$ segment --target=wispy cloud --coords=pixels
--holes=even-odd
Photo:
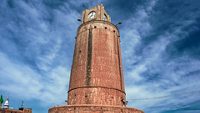
[[[3,12],[0,14],[5,16],[5,18],[1,18],[0,21],[4,23],[0,30],[1,45],[0,52],[0,64],[1,62],[0,70],[1,76],[0,87],[0,91],[3,92],[5,91],[15,96],[15,98],[22,98],[28,100],[32,100],[36,99],[49,106],[55,104],[63,103],[66,98],[66,93],[68,86],[70,65],[72,61],[70,57],[73,53],[73,45],[76,29],[78,25],[75,18],[79,17],[79,13],[73,10],[71,10],[69,4],[63,2],[63,6],[60,7],[60,9],[51,9],[41,1],[33,2],[17,1],[19,2],[11,1],[2,1],[3,7],[1,8],[7,10],[7,13]]]
[[[122,41],[123,57],[125,68],[125,73],[127,84],[127,88],[126,88],[128,99],[130,99],[129,104],[143,109],[147,112],[159,113],[166,110],[171,110],[176,109],[181,106],[185,104],[189,104],[199,99],[198,95],[200,90],[200,89],[196,87],[200,85],[198,82],[189,81],[196,78],[196,80],[200,79],[198,76],[200,74],[198,68],[200,64],[199,60],[190,57],[185,54],[182,56],[174,58],[168,51],[168,47],[178,40],[181,40],[187,37],[190,32],[183,30],[196,22],[197,15],[192,15],[189,19],[185,20],[181,18],[176,18],[178,22],[171,23],[174,24],[181,23],[181,25],[169,29],[165,29],[162,33],[159,33],[159,29],[156,28],[154,21],[158,22],[160,24],[164,23],[169,20],[157,21],[155,20],[154,13],[156,13],[156,8],[162,3],[159,1],[153,1],[153,0],[137,9],[133,17],[124,22],[125,24],[124,30],[122,30]],[[160,34],[152,35],[156,33]],[[194,75],[190,74],[194,72]],[[191,93],[193,95],[191,98]],[[195,87],[195,89],[192,88]]]
[[[0,54],[0,63],[1,61],[0,72],[1,76],[0,87],[1,90],[9,92],[17,98],[19,98],[24,97],[22,98],[28,100],[35,99],[41,101],[43,102],[41,103],[48,105],[54,103],[54,104],[63,102],[60,100],[65,100],[65,96],[67,83],[69,80],[69,72],[66,68],[65,66],[59,66],[52,70],[48,72],[44,73],[39,73],[28,66],[12,60],[8,58],[5,54],[1,53]]]

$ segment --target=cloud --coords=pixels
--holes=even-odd
[[[178,18],[173,17],[173,21],[176,20],[172,25],[179,23],[182,23],[178,26],[169,27],[166,29],[158,29],[157,24],[163,27],[164,23],[172,22],[171,20],[166,18],[165,20],[159,21],[159,18],[166,16],[168,12],[166,14],[160,13],[161,17],[155,17],[156,11],[158,7],[162,4],[164,4],[159,1],[150,1],[145,4],[137,8],[133,16],[123,23],[125,24],[121,31],[121,36],[123,56],[125,71],[127,99],[130,100],[129,105],[135,106],[144,110],[147,112],[160,113],[169,110],[177,109],[185,104],[189,104],[199,99],[198,96],[200,89],[196,87],[200,84],[191,80],[195,78],[196,80],[200,79],[198,76],[200,74],[198,69],[199,65],[199,60],[195,59],[187,54],[182,54],[182,56],[174,57],[169,52],[169,46],[174,47],[175,42],[178,40],[185,40],[186,37],[190,38],[192,37],[188,37],[192,30],[188,31],[183,30],[186,28],[191,28],[196,22],[197,15],[188,14],[192,16],[189,19],[185,20],[182,18]],[[178,9],[177,14],[183,9]],[[189,96],[194,92],[192,97]],[[191,88],[195,86],[195,89]],[[194,29],[197,30],[198,33],[198,29]]]
[[[40,101],[44,104],[48,104],[47,105],[54,103],[61,103],[63,99],[64,100],[66,95],[65,95],[67,83],[69,80],[69,71],[63,66],[59,66],[49,72],[41,74],[36,71],[32,69],[28,66],[12,60],[8,58],[5,54],[1,53],[0,54],[0,63],[1,61],[0,72],[1,76],[0,87],[1,90],[9,92],[17,98],[19,98],[24,97],[22,98],[28,100],[35,99]],[[43,74],[47,75],[49,76],[43,76]]]
[[[78,17],[79,13],[73,10],[71,10],[69,4],[63,2],[59,9],[51,9],[41,1],[32,2],[18,1],[20,2],[10,1],[4,1],[2,9],[7,10],[7,13],[2,11],[1,15],[4,15],[5,18],[0,19],[1,23],[3,23],[0,29],[0,39],[2,40],[0,43],[0,62],[1,64],[0,69],[0,73],[1,78],[0,83],[0,88],[1,92],[7,92],[11,95],[16,96],[13,98],[17,98],[32,101],[36,100],[40,101],[40,105],[52,105],[64,103],[64,101],[66,98],[66,93],[68,86],[70,65],[72,61],[69,57],[73,55],[73,45],[75,34],[76,34],[74,30],[78,27],[78,22],[74,18]]]

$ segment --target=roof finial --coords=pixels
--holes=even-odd
[[[24,101],[22,99],[21,108],[24,108]]]

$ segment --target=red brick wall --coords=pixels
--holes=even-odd
[[[50,108],[48,113],[144,113],[144,112],[137,109],[131,108],[120,107],[108,106],[90,106],[84,105],[86,106],[82,105],[84,106],[66,106],[56,107]]]
[[[76,43],[75,47],[73,63],[72,68],[69,88],[68,103],[69,105],[78,104],[95,104],[110,105],[114,105],[123,106],[122,99],[125,99],[123,76],[121,58],[120,41],[119,37],[119,33],[116,27],[112,24],[108,22],[98,21],[86,23],[79,27],[77,34]]]
[[[9,109],[0,109],[0,113],[32,113],[32,110],[30,109],[19,110]]]
[[[93,87],[95,88],[91,87],[92,88],[88,87],[89,88],[77,88],[76,90],[72,90],[69,94],[70,105],[71,104],[89,104],[106,105],[115,105],[122,106],[121,100],[122,98],[120,97],[124,97],[124,94],[118,90],[109,89],[107,88]]]

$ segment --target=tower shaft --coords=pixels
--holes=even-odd
[[[75,48],[74,54],[74,58],[72,68],[69,88],[68,95],[68,105],[82,104],[111,105],[121,106],[124,104],[125,96],[124,87],[121,58],[120,43],[119,34],[118,30],[115,25],[111,24],[110,22],[106,22],[101,20],[95,20],[84,23],[80,26],[77,33]]]

